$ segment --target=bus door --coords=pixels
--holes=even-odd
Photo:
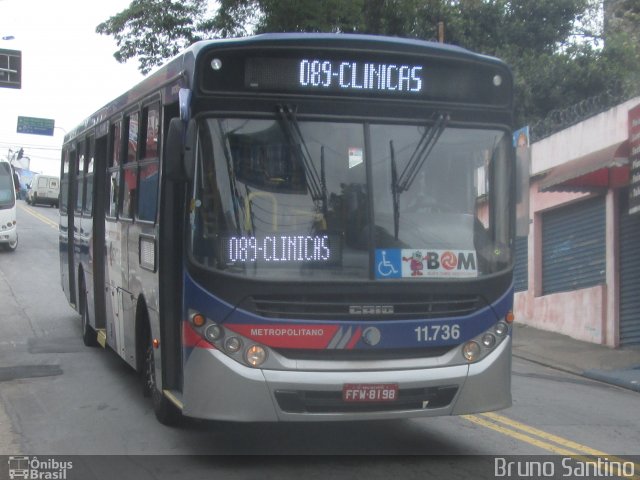
[[[76,260],[78,261],[78,273],[82,268],[82,277],[78,279],[79,288],[83,290],[78,291],[78,300],[82,301],[81,295],[85,295],[86,304],[89,314],[89,318],[92,327],[97,328],[95,314],[97,310],[95,288],[96,279],[95,272],[94,226],[93,217],[95,163],[95,138],[92,134],[86,138],[83,151],[79,151],[81,156],[78,166],[82,169],[78,171],[78,190],[76,224],[78,233],[75,247],[78,252]]]
[[[128,268],[126,268],[126,256],[123,252],[123,247],[126,248],[126,243],[123,243],[123,223],[119,218],[119,212],[122,201],[121,190],[121,161],[123,156],[122,137],[122,122],[118,121],[112,125],[110,138],[111,144],[107,173],[107,184],[105,211],[106,219],[104,229],[104,250],[105,266],[104,271],[106,298],[105,304],[106,316],[106,330],[107,342],[117,354],[122,355],[123,336],[122,315],[122,299],[124,282],[128,275]]]
[[[105,224],[105,255],[106,259],[105,274],[105,279],[107,294],[106,304],[107,314],[106,320],[107,334],[107,343],[121,356],[124,343],[122,315],[123,279],[128,272],[123,262],[127,257],[123,253],[123,246],[122,223],[115,221],[107,221]]]
[[[73,230],[70,223],[69,227],[70,233],[69,240],[72,245],[71,251],[74,253],[69,259],[70,265],[70,276],[73,280],[72,286],[76,288],[75,295],[75,304],[78,309],[82,301],[82,296],[86,293],[83,291],[78,291],[77,288],[83,288],[79,284],[83,279],[76,275],[80,265],[86,265],[86,254],[88,250],[88,239],[83,218],[83,206],[85,187],[85,181],[86,169],[89,163],[87,144],[86,140],[82,140],[78,142],[73,160],[75,172],[74,193],[73,195],[74,199],[73,205],[69,205],[69,211],[73,213]]]
[[[106,257],[105,250],[105,197],[106,193],[105,189],[96,187],[105,184],[108,143],[106,124],[102,131],[99,130],[95,142],[95,162],[93,173],[86,182],[91,185],[92,195],[92,204],[86,209],[91,213],[93,223],[92,227],[93,235],[91,246],[91,260],[93,267],[95,310],[95,329],[105,329],[105,296],[106,292],[105,283],[105,261]],[[89,195],[87,191],[87,203],[89,200]]]
[[[78,158],[78,152],[77,145],[73,145],[67,155],[63,169],[63,175],[66,180],[67,185],[65,210],[60,216],[61,228],[61,232],[64,236],[63,242],[66,247],[61,253],[62,261],[67,264],[63,266],[63,270],[68,274],[67,280],[64,284],[69,302],[77,308],[76,287],[75,262],[74,258],[75,246],[74,238],[75,236],[75,224],[74,217],[76,205],[77,189],[77,181],[76,177]]]
[[[136,110],[125,117],[125,129],[123,133],[126,137],[122,168],[121,187],[121,201],[118,207],[118,214],[121,251],[120,268],[122,281],[118,290],[120,312],[116,318],[118,323],[117,330],[119,336],[118,353],[127,362],[135,366],[135,298],[133,294],[133,282],[139,283],[141,279],[137,270],[139,251],[139,238],[140,228],[134,221],[137,203],[138,161],[140,153],[139,122],[140,112]]]

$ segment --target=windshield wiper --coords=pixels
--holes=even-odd
[[[323,210],[326,209],[327,198],[326,197],[326,187],[324,179],[324,175],[319,174],[313,162],[305,141],[296,118],[295,111],[289,106],[278,105],[277,109],[281,122],[281,126],[289,143],[291,148],[295,153],[304,169],[306,181],[311,197],[314,202],[323,202]]]
[[[419,141],[407,164],[402,172],[397,179],[397,183],[396,187],[399,193],[406,191],[410,188],[418,173],[429,156],[433,148],[439,139],[445,128],[450,118],[448,114],[440,114],[433,125],[424,132]]]
[[[391,182],[392,196],[394,219],[394,238],[398,241],[400,212],[399,209],[399,194],[397,176],[397,170],[395,158],[395,152],[393,142],[391,139],[389,143],[390,145],[391,173]]]
[[[229,136],[234,132],[226,132],[222,119],[218,119],[218,126],[222,135],[222,143],[223,151],[229,174],[229,179],[232,202],[237,233],[239,236],[241,233],[240,208],[239,203],[240,196],[236,184],[236,177],[232,155],[229,144]]]
[[[417,144],[415,149],[405,167],[400,175],[398,175],[394,148],[392,139],[390,143],[392,195],[394,218],[394,235],[396,240],[398,239],[400,214],[399,203],[399,195],[409,189],[428,158],[435,145],[444,131],[450,119],[449,114],[440,114],[433,125],[425,130]]]

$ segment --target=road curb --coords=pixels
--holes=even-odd
[[[630,369],[610,371],[596,370],[586,370],[583,375],[588,378],[608,383],[640,393],[640,366]]]
[[[560,365],[534,356],[512,353],[513,357],[566,373],[598,381],[640,393],[640,365],[629,369],[623,369],[610,371],[594,369],[584,370],[578,370],[570,366]]]

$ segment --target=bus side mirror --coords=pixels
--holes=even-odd
[[[190,120],[187,127],[183,161],[183,168],[188,181],[193,181],[195,170],[196,150],[196,142],[197,130],[195,120]]]
[[[184,122],[179,118],[172,118],[169,124],[165,149],[165,161],[164,172],[167,177],[174,181],[181,181],[192,180],[194,176],[195,166],[195,153],[196,125],[194,120],[189,122],[185,132]]]
[[[171,118],[167,133],[164,156],[164,174],[170,179],[176,181],[182,181],[186,178],[183,169],[183,150],[184,124],[180,118]]]

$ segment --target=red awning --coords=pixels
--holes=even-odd
[[[624,141],[552,168],[539,185],[539,191],[544,192],[558,191],[567,192],[590,192],[603,189],[620,187],[628,185],[629,175],[629,168],[628,164],[629,150],[628,142]]]

